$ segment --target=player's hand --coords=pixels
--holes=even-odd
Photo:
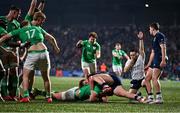
[[[57,48],[56,46],[55,51],[57,55],[60,51],[60,48],[58,47]]]
[[[81,42],[82,44],[82,40],[79,40],[76,45],[77,48],[81,48],[82,46]]]
[[[144,34],[141,30],[137,35],[137,36],[141,41],[143,39],[144,35]]]
[[[117,58],[122,59],[123,59],[123,56],[120,56]]]
[[[161,61],[160,66],[161,68],[162,66],[162,68],[166,66],[166,61]]]
[[[148,70],[149,66],[147,64],[144,68],[144,70]]]

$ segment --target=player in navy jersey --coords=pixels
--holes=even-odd
[[[155,99],[154,103],[163,103],[163,99],[162,97],[160,84],[159,80],[162,70],[166,65],[166,39],[164,34],[159,31],[159,27],[160,27],[158,23],[152,23],[151,25],[150,23],[149,30],[151,36],[152,34],[153,38],[152,45],[152,49],[151,53],[150,58],[149,60],[153,62],[150,63],[149,64],[153,63],[152,64],[152,70],[153,68],[152,79],[153,85],[155,89],[156,93],[156,101]]]

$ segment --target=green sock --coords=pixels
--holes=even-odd
[[[47,92],[46,93],[46,98],[51,98],[51,93]]]
[[[36,89],[35,92],[37,95],[40,95],[45,97],[46,96],[46,92],[42,90]]]
[[[2,79],[1,84],[1,95],[4,96],[8,96],[8,84],[7,77],[5,75]]]
[[[29,91],[27,90],[24,91],[24,96],[22,97],[29,97]]]
[[[28,90],[31,94],[32,91],[32,87],[29,87]]]

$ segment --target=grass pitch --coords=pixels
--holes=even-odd
[[[162,89],[164,100],[164,104],[157,105],[155,104],[150,105],[146,104],[141,104],[139,103],[135,104],[129,103],[129,100],[125,98],[113,96],[109,98],[109,102],[107,103],[99,103],[79,102],[70,102],[54,101],[50,104],[45,101],[43,97],[37,97],[36,100],[33,100],[29,103],[9,102],[0,102],[0,112],[180,112],[180,82],[172,81],[161,81]],[[78,81],[82,78],[61,78],[51,77],[52,86],[52,90],[59,91],[63,91],[74,86],[78,86]],[[42,89],[43,87],[43,82],[41,77],[36,77],[35,83],[34,86],[35,87]],[[126,90],[130,87],[129,80],[123,80],[123,85]],[[141,91],[144,95],[146,94],[144,89],[141,89]]]

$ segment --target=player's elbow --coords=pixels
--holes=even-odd
[[[128,72],[128,68],[126,67],[124,67],[124,73],[127,73]]]
[[[96,53],[96,58],[100,58],[101,57],[101,53],[99,52]]]

